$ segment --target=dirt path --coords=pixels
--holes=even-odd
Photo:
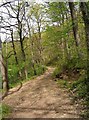
[[[48,68],[48,70],[42,75],[38,77],[31,81],[26,82],[21,89],[17,92],[5,98],[3,102],[11,106],[12,106],[13,110],[10,116],[12,118],[79,118],[79,111],[75,104],[73,105],[70,98],[68,93],[67,90],[65,90],[61,88],[52,80],[51,75],[54,70],[53,68]]]

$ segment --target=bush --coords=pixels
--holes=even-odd
[[[64,80],[60,80],[62,79],[58,80],[57,79],[57,83],[58,83],[60,87],[67,88],[68,86],[68,82]]]
[[[20,83],[24,81],[27,81],[25,79],[24,68],[22,67],[23,68],[18,68],[16,65],[12,65],[10,66],[9,67],[8,73],[9,79],[9,84],[10,88],[12,88],[19,84]],[[36,63],[33,70],[33,67],[31,66],[27,68],[28,74],[28,79],[27,80],[28,80],[34,76],[37,75],[37,76],[43,74],[46,69],[46,67],[42,65],[38,65]],[[21,69],[22,75],[22,77],[19,77],[19,70]],[[36,73],[35,75],[34,70],[34,68]],[[28,70],[28,68],[29,68],[29,69]]]
[[[42,65],[38,65],[37,67],[36,65],[36,69],[35,67],[37,75],[39,75],[43,74],[46,69],[46,67]]]
[[[59,78],[59,74],[60,75],[62,71],[61,68],[57,67],[59,68],[56,68],[52,75],[54,79],[55,78]]]
[[[2,108],[0,109],[2,114],[2,118],[4,118],[8,116],[9,114],[10,112],[11,114],[11,107],[5,104],[2,104],[0,107]]]

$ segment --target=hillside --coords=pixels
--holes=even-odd
[[[15,1],[4,1],[0,3],[0,84],[1,82],[0,88],[2,101],[1,108],[1,114],[3,118],[8,117],[14,118],[17,117],[37,117],[68,118],[78,118],[76,117],[89,118],[89,21],[89,2],[44,2],[40,3],[34,2],[30,3],[30,1],[24,0],[17,0]]]

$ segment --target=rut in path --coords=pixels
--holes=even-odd
[[[12,118],[79,118],[79,113],[80,115],[79,109],[78,109],[76,104],[74,105],[71,100],[71,99],[67,90],[60,88],[59,87],[56,82],[53,81],[51,76],[53,71],[54,71],[54,68],[49,67],[47,71],[42,75],[38,77],[33,80],[26,82],[21,89],[17,92],[13,94],[6,97],[3,102],[9,105],[13,108],[12,112],[10,116]]]

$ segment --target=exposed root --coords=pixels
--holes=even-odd
[[[19,88],[13,91],[9,91],[8,94],[9,95],[14,93],[18,91],[22,88],[22,83],[21,81]]]
[[[0,99],[1,100],[2,100],[7,96],[12,94],[18,91],[22,88],[22,84],[21,82],[19,88],[13,91],[8,91],[4,93]]]

